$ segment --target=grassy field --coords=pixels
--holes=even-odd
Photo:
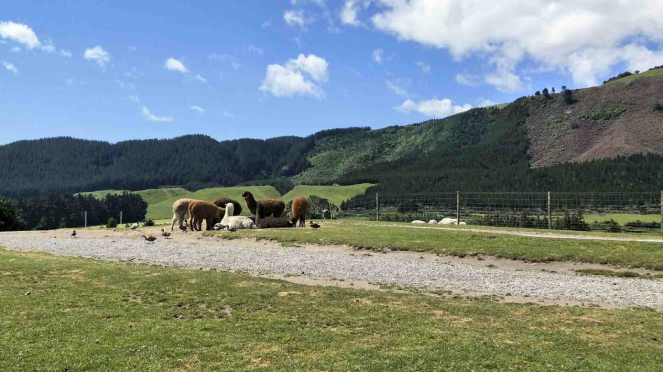
[[[639,220],[646,223],[653,222],[661,222],[661,215],[652,215],[630,214],[587,214],[583,216],[586,222],[590,224],[596,222],[608,221],[613,220],[623,226],[627,223],[632,222]]]
[[[364,194],[369,187],[374,186],[374,184],[361,184],[346,186],[315,186],[299,185],[282,197],[282,198],[286,203],[299,196],[310,197],[312,194],[329,200],[338,206],[343,202],[352,198],[358,195]]]
[[[225,272],[182,269],[57,257],[35,253],[18,253],[0,250],[0,313],[0,359],[3,371],[320,371],[563,371],[658,371],[663,362],[663,318],[660,313],[644,309],[610,310],[564,307],[540,307],[529,304],[501,304],[492,297],[466,298],[443,293],[439,296],[304,286]]]
[[[419,229],[391,226],[378,226],[372,223],[343,221],[337,222],[323,221],[321,230],[300,229],[241,230],[231,236],[223,232],[205,232],[211,235],[219,234],[231,238],[250,237],[267,238],[288,244],[306,243],[317,244],[345,245],[370,249],[388,248],[398,250],[424,252],[443,255],[462,256],[489,255],[503,258],[536,261],[572,261],[663,270],[663,244],[655,243],[591,240],[557,239],[526,237],[497,234]]]
[[[173,199],[175,200],[181,197],[184,197],[191,193],[183,188],[161,188],[159,189],[150,189],[132,192],[139,195],[149,204],[155,204],[167,200]],[[100,191],[78,193],[82,195],[91,195],[98,199],[103,199],[108,194],[116,195],[125,192],[122,190],[104,190]]]
[[[621,83],[626,84],[631,82],[637,79],[652,77],[658,77],[663,76],[663,69],[658,69],[654,70],[650,70],[645,72],[643,72],[637,75],[633,75],[629,76],[609,82],[608,84],[617,83]]]

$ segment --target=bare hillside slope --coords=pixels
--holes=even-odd
[[[561,94],[552,95],[549,99],[542,96],[534,97],[528,125],[531,145],[530,152],[532,167],[542,167],[567,162],[578,162],[643,153],[663,154],[663,113],[653,109],[655,103],[663,101],[663,76],[634,80],[627,84],[611,84],[574,91],[574,98],[578,101],[570,106],[565,105]]]

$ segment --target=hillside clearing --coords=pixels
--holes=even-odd
[[[619,79],[614,80],[604,85],[618,83],[627,84],[639,79],[655,77],[659,77],[663,76],[663,69],[654,69],[652,70],[646,71],[636,75],[632,75]]]
[[[299,185],[282,197],[282,201],[288,202],[299,196],[307,197],[314,195],[327,199],[338,206],[343,202],[348,200],[358,195],[364,194],[369,187],[374,186],[374,184],[364,183],[366,184],[360,184],[345,186],[317,186]]]

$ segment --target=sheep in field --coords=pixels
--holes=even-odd
[[[285,209],[285,203],[278,199],[267,199],[258,201],[265,206],[265,217],[272,215],[277,218],[281,216]],[[242,194],[245,199],[247,205],[252,214],[256,215],[257,206],[257,202],[251,192],[247,191]]]
[[[257,208],[256,218],[255,223],[256,227],[260,229],[275,228],[287,228],[294,227],[294,219],[292,223],[288,218],[284,217],[277,218],[273,217],[265,217],[265,206],[259,202]]]
[[[171,231],[173,231],[175,223],[179,221],[180,230],[183,226],[183,223],[186,224],[186,222],[189,217],[188,211],[190,202],[196,200],[194,199],[183,198],[185,199],[180,199],[174,202],[173,207],[173,217],[171,227]]]
[[[292,202],[292,217],[291,221],[293,226],[291,227],[296,227],[298,226],[304,228],[307,214],[308,210],[308,202],[306,198],[302,197],[296,197]]]
[[[231,202],[226,205],[225,213],[221,222],[222,225],[227,226],[229,231],[232,229],[250,229],[255,228],[255,224],[250,218],[243,216],[233,216],[234,212],[234,206]]]
[[[242,207],[240,203],[234,200],[227,198],[217,198],[213,203],[218,207],[225,208],[225,207],[228,203],[232,203],[234,207],[234,216],[236,216],[241,215],[242,209]]]
[[[206,221],[207,230],[211,230],[214,224],[214,219],[224,215],[225,209],[217,207],[217,206],[210,202],[194,200],[189,203],[188,213],[190,218],[189,224],[192,231],[201,231],[202,225],[202,220]]]

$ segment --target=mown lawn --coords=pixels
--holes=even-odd
[[[309,228],[297,229],[240,230],[232,235],[227,232],[205,232],[209,235],[221,235],[228,238],[253,237],[274,239],[283,243],[302,243],[343,245],[371,249],[389,248],[398,250],[426,252],[443,255],[464,256],[481,254],[505,258],[535,261],[572,261],[663,270],[663,244],[656,243],[538,238],[463,231],[449,231],[393,226],[380,226],[371,223],[342,221],[321,221],[322,228],[316,231]]]
[[[368,291],[304,286],[224,272],[181,269],[57,257],[34,253],[19,253],[0,250],[0,363],[3,371],[425,371],[658,371],[663,362],[663,315],[646,309],[608,310],[498,303],[492,298],[431,297],[419,294]]]

